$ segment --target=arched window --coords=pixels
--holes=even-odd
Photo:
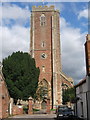
[[[45,15],[43,13],[40,17],[40,26],[45,26]]]
[[[46,79],[44,79],[40,82],[40,86],[43,86],[47,88],[48,90],[48,83]]]

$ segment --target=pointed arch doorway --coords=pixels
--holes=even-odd
[[[42,109],[46,109],[47,105],[48,92],[49,85],[48,84],[47,80],[45,79],[43,79],[40,83],[42,95],[42,100],[41,107]]]

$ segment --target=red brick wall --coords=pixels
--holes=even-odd
[[[88,36],[87,35],[87,40],[85,44],[85,48],[86,56],[86,67],[87,75],[90,75],[90,40],[88,40]]]
[[[13,108],[13,115],[19,115],[23,114],[23,107],[21,106],[19,107],[18,105],[14,105]]]
[[[61,80],[60,76],[61,66],[60,60],[61,62],[60,47],[60,38],[59,21],[59,12],[54,10],[54,7],[53,9],[48,7],[43,7],[39,8],[39,7],[37,8],[33,8],[31,16],[31,45],[30,43],[31,55],[35,58],[36,62],[36,66],[40,68],[40,71],[39,82],[43,81],[43,79],[47,81],[48,85],[48,95],[50,98],[50,103],[51,105],[53,101],[55,101],[54,104],[55,104],[57,98],[58,100],[58,104],[61,104]],[[44,26],[40,25],[41,21],[40,22],[40,18],[43,13],[45,17],[45,24]],[[46,58],[44,59],[40,56],[44,53],[46,54]],[[55,90],[52,89],[52,83],[53,85],[53,89],[55,86],[55,89],[56,93],[51,92]],[[45,45],[45,46],[42,47],[42,44],[44,41]],[[46,71],[41,71],[43,70],[43,65],[45,70]],[[54,86],[54,81],[56,82]],[[48,9],[50,10],[47,10]],[[55,95],[52,95],[53,94]]]
[[[32,24],[31,24],[32,26],[34,21],[34,28],[30,30],[32,31],[30,32],[33,33],[33,29],[34,29],[34,57],[36,61],[36,66],[39,67],[40,71],[39,80],[39,82],[43,81],[44,78],[46,80],[48,84],[48,88],[49,90],[48,94],[50,97],[50,99],[52,99],[51,96],[52,92],[50,91],[51,89],[52,73],[52,34],[51,36],[52,31],[51,27],[53,26],[51,26],[52,22],[51,21],[52,11],[45,12],[44,10],[43,12],[41,11],[37,12],[36,10],[34,13],[34,19],[33,18],[33,15],[32,18],[33,19],[32,22],[31,20]],[[45,26],[41,26],[40,23],[40,18],[43,13],[45,16],[46,21]],[[42,54],[45,53],[47,57],[44,59],[41,58],[41,54]],[[45,66],[45,72],[42,71],[43,67],[42,69],[42,66]],[[44,40],[45,45],[46,46],[42,47],[42,44]],[[31,33],[31,38],[31,40],[33,36]],[[32,44],[31,42],[31,49],[33,45]]]
[[[10,99],[7,87],[5,81],[4,80],[0,82],[0,85],[1,89],[0,93],[1,97],[0,95],[0,101],[2,104],[2,106],[0,108],[0,118],[4,118],[8,117],[9,113],[9,101]]]
[[[40,75],[39,79],[41,82],[44,78],[51,83],[52,76],[52,72],[51,59],[51,20],[52,12],[35,12],[34,14],[35,18],[34,16],[35,31],[34,37],[35,41],[34,40],[35,44],[34,46],[35,48],[35,52],[34,52],[35,54],[36,66],[40,68]],[[44,13],[46,18],[46,25],[44,26],[40,26],[40,17],[42,13]],[[41,54],[44,53],[48,56],[47,57],[46,59],[41,59]],[[42,66],[45,66],[45,73],[43,72],[42,71]],[[41,45],[44,40],[45,44],[45,47],[42,47]]]
[[[0,81],[0,118],[2,118],[2,94],[1,93],[2,92],[2,85],[1,85],[1,81]],[[1,76],[0,77],[1,78]],[[1,79],[0,80],[1,80]]]

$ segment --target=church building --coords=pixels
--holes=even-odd
[[[39,82],[38,85],[44,87],[45,90],[46,88],[48,92],[47,93],[45,96],[49,98],[50,98],[50,103],[54,108],[54,106],[62,104],[62,82],[64,86],[65,85],[67,84],[68,87],[72,87],[73,85],[73,80],[69,77],[62,73],[61,56],[60,39],[60,25],[59,21],[60,17],[60,14],[58,10],[55,10],[54,6],[49,6],[51,7],[43,6],[45,7],[40,6],[36,7],[34,6],[32,7],[31,16],[31,24],[30,37],[31,35],[30,42],[30,53],[33,58],[35,58],[37,68],[38,66],[40,70]]]

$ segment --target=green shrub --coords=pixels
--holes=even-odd
[[[56,109],[51,109],[51,111],[56,111]]]
[[[24,113],[28,114],[28,108],[29,107],[25,106],[23,108]]]
[[[37,109],[33,108],[33,111],[39,111],[41,110]]]

